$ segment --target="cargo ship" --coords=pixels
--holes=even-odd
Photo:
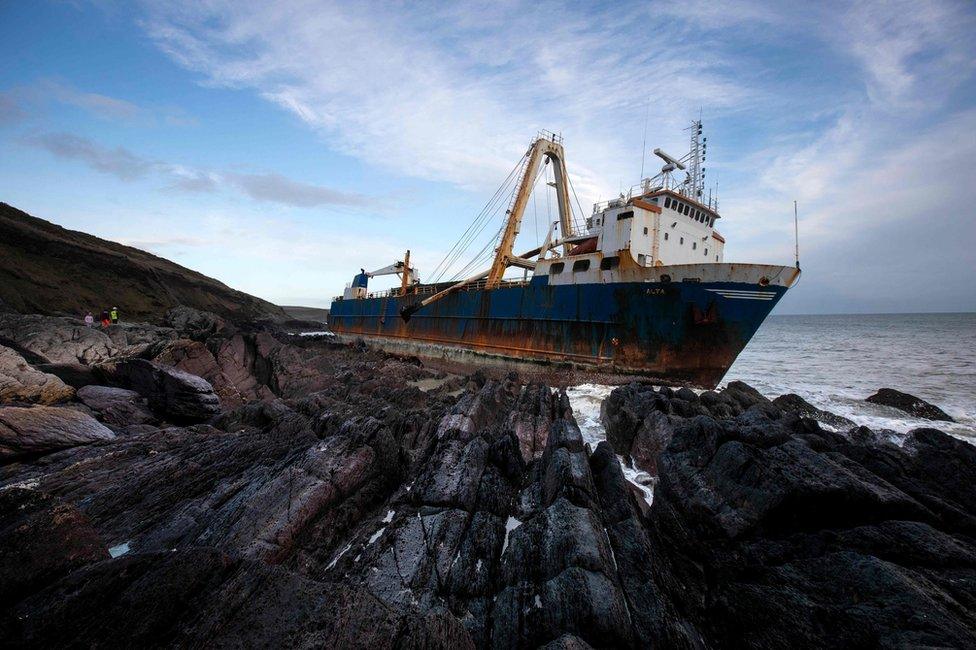
[[[331,304],[329,329],[339,338],[364,342],[389,351],[457,362],[493,363],[512,367],[554,365],[606,374],[647,377],[664,383],[687,384],[707,388],[716,386],[773,308],[800,276],[799,260],[790,266],[724,262],[724,237],[715,229],[720,218],[717,195],[705,194],[706,141],[700,120],[690,126],[690,152],[677,158],[655,148],[654,153],[665,162],[660,172],[614,199],[597,203],[583,224],[573,215],[562,137],[550,132],[539,133],[511,175],[511,195],[496,191],[493,203],[507,206],[495,237],[482,252],[488,268],[446,281],[422,283],[406,252],[404,259],[372,272],[362,270]],[[559,221],[551,223],[544,241],[530,250],[516,254],[514,247],[533,188],[551,168]],[[387,291],[369,292],[369,279],[381,275],[399,275],[401,286]],[[457,259],[464,237],[444,259]]]

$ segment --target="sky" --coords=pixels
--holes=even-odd
[[[976,311],[976,8],[974,2],[720,2],[703,0],[594,3],[450,2],[146,2],[0,0],[0,200],[54,223],[147,250],[279,304],[326,306],[360,268],[376,269],[401,258],[407,247],[421,274],[435,268],[505,179],[540,129],[562,133],[569,172],[583,212],[639,182],[642,163],[653,172],[655,146],[679,155],[688,149],[686,126],[701,116],[708,141],[707,182],[718,191],[726,261],[793,264],[793,200],[798,202],[801,281],[781,302],[775,313]],[[540,183],[524,218],[520,242],[535,243],[556,211],[552,191]]]

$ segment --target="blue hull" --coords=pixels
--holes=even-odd
[[[561,285],[550,285],[544,276],[527,283],[493,289],[460,290],[417,311],[407,323],[400,316],[401,308],[418,302],[422,296],[408,295],[333,301],[330,314],[330,326],[335,333],[469,349],[522,362],[565,362],[603,371],[647,376],[714,388],[787,289],[783,286],[739,283],[672,282],[668,283],[628,282]]]

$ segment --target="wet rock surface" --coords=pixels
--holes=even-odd
[[[87,414],[70,409],[41,406],[30,407],[0,406],[0,461],[18,457],[42,454],[55,450],[98,442],[111,440],[115,437],[112,431]]]
[[[888,647],[972,647],[976,642],[976,448],[933,429],[915,430],[900,448],[866,428],[824,429],[813,407],[793,397],[771,401],[742,383],[703,393],[633,384],[616,389],[603,405],[608,442],[585,444],[565,393],[517,376],[448,378],[412,360],[323,341],[297,341],[270,331],[232,329],[187,315],[166,325],[180,334],[94,369],[100,384],[84,386],[66,407],[0,407],[34,421],[50,412],[117,430],[90,445],[79,440],[0,460],[0,578],[0,634],[14,645],[144,646],[151,645],[389,648]],[[626,479],[618,454],[659,477],[650,508]]]
[[[812,405],[801,397],[795,394],[785,394],[774,399],[773,404],[785,412],[791,412],[806,416],[839,430],[849,430],[857,426],[854,422],[848,419],[818,408]]]
[[[148,400],[135,391],[114,387],[90,385],[77,390],[78,399],[87,407],[96,413],[101,421],[107,424],[122,427],[137,425],[157,423],[158,419],[149,407]]]
[[[143,359],[125,359],[120,362],[100,367],[112,382],[117,383],[146,398],[151,408],[173,422],[202,422],[217,414],[220,410],[219,399],[212,387],[206,380],[181,370]]]
[[[865,401],[891,407],[920,418],[936,421],[952,422],[954,420],[940,408],[918,397],[889,388],[882,388],[876,393],[868,397]]]

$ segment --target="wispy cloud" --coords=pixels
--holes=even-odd
[[[752,99],[753,91],[720,70],[728,64],[687,43],[646,38],[637,50],[626,46],[636,33],[653,32],[664,18],[649,11],[577,13],[557,4],[520,5],[493,3],[412,10],[410,5],[306,3],[300,10],[271,3],[214,3],[208,5],[156,3],[144,25],[151,36],[175,61],[204,75],[206,83],[254,90],[320,132],[330,146],[397,173],[482,189],[496,185],[522,152],[537,129],[549,127],[570,133],[577,187],[590,198],[617,184],[617,178],[636,176],[640,154],[639,136],[647,96],[653,96],[652,118],[661,130],[683,123],[697,106],[740,106]]]
[[[143,105],[118,97],[80,89],[60,79],[42,78],[29,84],[15,87],[3,93],[1,103],[13,108],[23,117],[41,116],[45,109],[53,105],[70,106],[81,110],[101,120],[148,126],[166,125],[171,126],[192,126],[197,124],[197,120],[183,109],[174,105]]]
[[[228,180],[232,182],[251,198],[261,201],[278,203],[299,207],[314,207],[324,205],[346,205],[360,206],[368,204],[368,199],[361,195],[343,192],[320,186],[297,182],[278,174],[247,174],[233,173],[226,176]]]
[[[250,174],[235,172],[214,172],[147,158],[136,154],[122,147],[111,148],[102,146],[89,139],[69,133],[45,133],[24,137],[23,142],[47,151],[60,158],[82,162],[98,172],[111,175],[123,181],[134,181],[152,176],[163,181],[168,189],[186,192],[213,192],[222,189],[236,190],[255,200],[303,208],[322,206],[367,206],[372,202],[368,197],[355,193],[339,191],[328,187],[296,181],[276,173]]]
[[[39,83],[36,87],[37,91],[52,100],[84,109],[101,118],[116,120],[130,120],[135,118],[143,112],[142,108],[129,101],[97,93],[80,91],[66,84],[48,80]]]
[[[25,142],[45,150],[58,157],[83,162],[93,169],[116,177],[125,181],[129,181],[145,177],[155,168],[156,164],[139,156],[120,146],[112,149],[103,147],[85,138],[67,133],[49,133],[25,137]]]
[[[966,177],[976,146],[973,110],[976,93],[976,9],[966,0],[792,3],[769,0],[660,0],[609,5],[509,1],[442,4],[306,1],[273,3],[250,0],[171,1],[145,0],[138,24],[154,44],[204,88],[236,89],[235,99],[268,102],[290,117],[274,127],[314,133],[326,150],[358,158],[362,168],[335,178],[385,174],[399,187],[407,177],[438,182],[422,199],[443,195],[476,203],[497,187],[538,129],[549,128],[565,134],[571,176],[584,208],[637,182],[645,114],[649,144],[677,153],[688,147],[682,127],[702,109],[709,138],[708,177],[719,180],[729,258],[756,261],[790,260],[792,199],[800,200],[801,247],[808,276],[788,302],[809,294],[808,308],[817,310],[817,280],[855,270],[859,289],[897,301],[907,259],[938,267],[946,278],[968,277],[976,244],[967,208],[976,198]],[[32,144],[117,178],[156,183],[169,191],[209,193],[204,210],[219,204],[222,193],[235,198],[228,211],[252,210],[252,220],[269,211],[265,205],[362,207],[368,200],[331,181],[330,171],[309,172],[306,178],[286,178],[255,163],[244,146],[213,169],[157,160],[129,149],[51,136]],[[34,104],[19,103],[25,95],[0,95],[0,122],[31,118],[35,106],[75,107],[58,117],[121,121],[136,126],[161,124],[165,111],[117,97],[118,85],[82,89],[59,79],[33,83]],[[333,233],[281,238],[278,226],[267,228],[282,248],[315,260]],[[410,225],[390,224],[390,239],[402,240],[419,221],[432,229],[441,222],[416,201],[404,201]],[[383,258],[396,251],[349,240],[363,249],[329,262],[358,268],[361,257],[380,250]],[[257,259],[267,253],[263,244],[244,237],[235,244],[240,255]],[[958,293],[973,293],[959,280],[945,283]],[[313,170],[342,163],[327,155]],[[919,226],[920,216],[937,221],[938,229]],[[169,250],[204,248],[175,241]],[[216,120],[224,104],[214,102]]]
[[[976,20],[969,2],[914,2],[910,0],[898,0],[884,3],[858,2],[842,14],[841,29],[833,34],[840,47],[845,48],[860,62],[867,74],[867,88],[869,96],[875,103],[893,110],[928,108],[944,99],[951,90],[969,79],[976,68],[972,34],[976,32]]]

